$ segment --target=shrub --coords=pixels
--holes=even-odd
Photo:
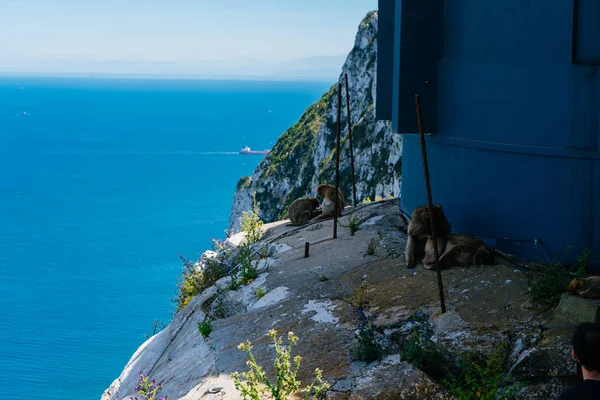
[[[241,221],[241,230],[246,233],[246,239],[248,244],[253,244],[260,241],[262,235],[261,230],[263,225],[263,221],[259,217],[259,204],[256,200],[256,192],[253,192],[253,210],[249,212],[245,210],[242,214]]]
[[[230,280],[228,286],[227,285],[227,290],[231,291],[235,291],[236,290],[241,286],[241,282],[235,277],[237,276],[232,275],[231,277],[230,275]]]
[[[349,228],[351,236],[352,236],[360,229],[359,218],[359,217],[353,214],[352,214],[348,216],[348,225],[342,224],[340,222],[340,226]]]
[[[371,238],[367,244],[367,249],[366,254],[369,255],[374,255],[376,250],[379,245],[379,240],[378,240],[375,238]]]
[[[491,400],[500,399],[512,399],[520,389],[517,387],[512,387],[505,390],[501,390],[501,385],[505,381],[506,377],[504,370],[508,355],[508,346],[503,342],[496,346],[488,359],[483,361],[476,360],[468,353],[462,355],[460,361],[456,366],[459,372],[451,373],[449,377],[442,382],[447,386],[451,393],[461,399],[469,400],[472,399]]]
[[[324,282],[329,280],[329,278],[324,274],[323,274],[319,277],[319,281]]]
[[[556,306],[559,302],[562,293],[567,291],[569,282],[571,279],[571,275],[565,265],[555,260],[550,263],[543,266],[543,269],[539,272],[529,276],[528,279],[531,293],[534,301],[544,306],[551,307]]]
[[[259,299],[260,299],[266,295],[264,294],[266,294],[264,290],[260,288],[256,288],[255,293],[256,298]]]
[[[438,378],[442,376],[447,372],[443,362],[444,358],[443,353],[431,339],[433,332],[429,323],[429,316],[420,312],[414,312],[408,320],[413,323],[411,331],[407,338],[403,341],[400,353],[403,359],[408,361],[434,378]]]
[[[364,361],[368,363],[377,360],[381,359],[382,351],[375,338],[376,324],[373,322],[377,315],[372,315],[368,316],[365,312],[368,307],[369,303],[367,295],[369,288],[369,279],[367,275],[363,275],[360,287],[354,289],[350,299],[350,303],[354,308],[355,315],[359,321],[357,325],[358,331],[357,338],[358,342],[352,353],[352,358],[356,360]]]
[[[376,325],[373,321],[377,316],[376,314],[368,316],[365,314],[365,310],[361,307],[355,308],[355,314],[358,320],[358,332],[357,337],[358,341],[357,346],[353,349],[352,356],[354,360],[364,361],[368,363],[377,360],[381,360],[383,352],[380,346],[376,341],[375,337]]]
[[[585,248],[580,256],[577,257],[574,265],[575,271],[572,276],[581,278],[585,277],[589,266],[589,262],[591,257],[591,252],[589,248]]]
[[[249,358],[248,365],[250,370],[241,374],[235,372],[230,375],[234,381],[236,389],[240,392],[244,400],[261,400],[265,399],[282,400],[291,399],[291,395],[299,393],[306,393],[305,399],[316,399],[324,390],[328,389],[330,385],[322,380],[322,373],[319,369],[315,369],[315,378],[311,384],[300,391],[301,382],[296,378],[300,366],[301,356],[291,357],[293,347],[298,339],[292,332],[287,333],[289,343],[286,350],[282,346],[282,339],[277,337],[277,331],[271,330],[267,333],[273,340],[275,348],[275,356],[274,365],[277,375],[275,383],[269,381],[263,369],[256,361],[252,353],[252,345],[248,340],[237,347],[248,354]],[[240,376],[244,378],[245,382],[241,381]]]
[[[563,261],[556,255],[549,264],[543,264],[541,270],[528,276],[528,282],[533,299],[537,303],[547,307],[555,307],[559,303],[562,293],[567,292],[570,281],[575,277],[584,277],[588,266],[591,255],[591,251],[586,248],[575,260],[574,264],[570,265]],[[565,259],[569,256],[572,247],[567,247]]]
[[[158,393],[162,387],[162,384],[157,384],[155,379],[150,380],[149,376],[145,376],[142,371],[138,371],[138,375],[139,377],[137,385],[134,389],[135,392],[140,395],[143,399],[150,400],[168,400],[168,396],[157,398],[156,397]],[[139,400],[138,397],[130,397],[130,400]]]
[[[210,319],[205,319],[205,320],[199,323],[198,324],[198,328],[203,337],[204,338],[208,337],[210,333],[211,333],[213,328]]]
[[[259,274],[257,265],[253,263],[252,251],[250,245],[248,243],[241,245],[238,249],[238,254],[237,261],[240,265],[238,274],[239,278],[238,283],[246,285],[250,283],[257,278]]]
[[[251,184],[252,182],[252,180],[250,176],[247,176],[240,178],[235,189],[239,191],[247,189]]]
[[[179,255],[184,267],[181,280],[178,285],[178,297],[174,300],[177,311],[186,306],[195,296],[199,294],[207,288],[211,286],[218,280],[227,275],[227,266],[215,259],[207,261],[204,268],[200,270],[190,261]]]
[[[355,308],[365,308],[369,305],[369,301],[367,295],[369,288],[369,278],[367,274],[362,277],[362,281],[359,287],[354,289],[350,299],[350,304]]]

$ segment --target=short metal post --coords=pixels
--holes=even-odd
[[[305,253],[304,258],[308,258],[309,256],[309,248],[310,244],[311,243],[307,242],[305,244]]]
[[[428,205],[431,225],[432,239],[434,244],[435,268],[436,266],[438,288],[442,314],[446,312],[441,270],[439,263],[439,255],[437,238],[436,225],[434,218],[432,199],[429,175],[427,155],[421,111],[420,99],[419,95],[415,95],[415,99],[420,139],[423,162],[426,187],[428,200]]]

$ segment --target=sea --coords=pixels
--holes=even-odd
[[[257,150],[270,149],[284,130],[297,121],[305,109],[328,89],[330,82],[231,81],[168,79],[50,78],[0,77],[0,374],[2,399],[71,400],[98,399],[120,372],[138,347],[156,330],[169,323],[175,308],[171,299],[176,297],[176,285],[183,267],[178,255],[194,260],[211,245],[211,238],[225,238],[234,191],[240,177],[251,174],[263,156],[237,154],[245,145]]]

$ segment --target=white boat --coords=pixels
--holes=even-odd
[[[245,146],[241,151],[240,149],[239,154],[248,154],[252,155],[257,154],[261,154],[263,155],[268,153],[270,151],[268,150],[258,151],[254,151],[249,148],[251,147]]]

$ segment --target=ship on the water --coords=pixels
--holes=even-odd
[[[249,148],[251,147],[245,146],[241,151],[240,149],[239,154],[261,155],[267,154],[269,151],[270,150],[254,151]]]

